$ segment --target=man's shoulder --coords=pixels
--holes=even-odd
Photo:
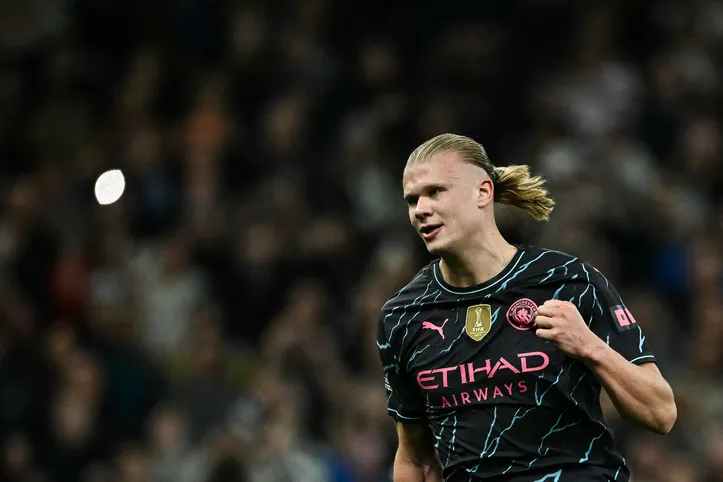
[[[601,286],[609,286],[609,281],[593,264],[578,256],[562,251],[551,249],[532,246],[528,246],[524,249],[528,250],[529,259],[536,260],[538,264],[537,270],[541,275],[546,274],[547,279],[584,282]]]
[[[435,261],[432,261],[420,269],[411,280],[389,298],[382,307],[382,314],[388,314],[410,306],[417,300],[424,296],[430,289],[433,282],[433,274],[432,272]]]
[[[521,247],[527,252],[527,260],[547,266],[548,265],[552,267],[567,265],[568,266],[585,262],[580,258],[572,254],[563,251],[531,245],[526,245]]]

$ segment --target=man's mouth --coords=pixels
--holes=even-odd
[[[440,224],[430,224],[421,227],[420,231],[424,239],[427,240],[434,238],[440,231],[443,225]]]

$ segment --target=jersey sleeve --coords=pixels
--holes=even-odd
[[[399,422],[413,423],[423,421],[425,417],[425,410],[423,397],[413,378],[405,369],[406,365],[400,352],[400,348],[395,341],[396,333],[392,326],[385,325],[385,321],[395,316],[393,314],[382,315],[379,323],[377,335],[377,346],[384,373],[384,382],[387,395],[387,413]]]
[[[589,276],[590,282],[587,289],[585,305],[589,312],[588,324],[591,329],[595,333],[612,348],[632,363],[639,364],[656,362],[655,356],[649,347],[642,329],[633,315],[628,309],[614,286],[598,270],[586,264],[585,270]]]

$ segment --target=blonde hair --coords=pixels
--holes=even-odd
[[[469,137],[448,133],[439,135],[426,141],[414,150],[409,157],[406,168],[418,162],[429,160],[441,154],[448,152],[456,152],[463,161],[476,165],[485,170],[493,182],[494,186],[494,201],[500,203],[514,206],[522,210],[538,221],[548,220],[555,204],[554,200],[549,197],[549,193],[545,186],[545,180],[540,176],[531,176],[528,165],[512,165],[504,167],[493,166],[483,146]]]

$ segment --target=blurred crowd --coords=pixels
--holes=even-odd
[[[397,441],[386,404],[374,337],[379,307],[429,259],[408,224],[399,181],[407,155],[422,141],[441,132],[460,132],[483,142],[495,164],[524,163],[547,177],[558,205],[550,223],[539,224],[512,210],[499,210],[498,221],[508,240],[567,251],[592,262],[613,281],[643,329],[676,393],[680,418],[669,437],[654,436],[621,421],[607,400],[606,416],[633,468],[633,482],[723,482],[723,143],[723,2],[718,0],[605,1],[513,0],[440,6],[407,2],[306,0],[226,1],[0,0],[0,480],[18,482],[387,482]],[[107,169],[123,169],[128,187],[120,202],[100,207],[93,198],[94,179]]]

